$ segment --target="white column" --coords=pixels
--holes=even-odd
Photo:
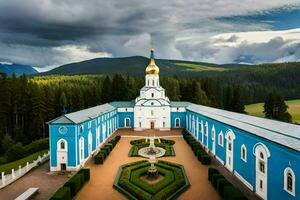
[[[19,176],[21,176],[21,165],[19,165]]]
[[[12,171],[12,179],[15,179],[15,173],[13,168]]]
[[[2,185],[5,185],[5,177],[4,172],[1,173],[2,181]]]
[[[26,170],[28,173],[29,169],[29,162],[27,162],[26,165]]]

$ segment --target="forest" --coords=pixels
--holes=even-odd
[[[129,100],[135,99],[139,94],[139,90],[144,84],[144,76],[132,76],[116,74],[117,75],[75,75],[71,76],[57,75],[28,77],[24,76],[0,77],[0,141],[9,136],[10,140],[26,145],[37,139],[48,137],[48,131],[47,122],[65,113],[71,112],[112,101]],[[263,66],[265,67],[256,69],[256,73],[243,69],[230,72],[224,72],[220,75],[216,76],[201,77],[163,76],[160,79],[161,85],[165,88],[167,96],[173,101],[189,101],[195,103],[219,108],[237,112],[244,113],[245,104],[265,101],[267,95],[272,92],[278,94],[287,99],[299,98],[300,92],[300,88],[296,85],[300,85],[298,75],[289,73],[285,74],[274,71],[274,67]],[[0,155],[5,152],[5,142],[0,142]]]

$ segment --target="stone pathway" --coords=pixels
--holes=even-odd
[[[181,130],[175,130],[162,132],[156,131],[145,131],[141,133],[130,130],[118,130],[118,134],[122,135],[127,135],[148,136],[155,133],[156,136],[176,136],[174,137],[169,137],[176,142],[174,146],[176,157],[164,157],[159,159],[181,164],[185,167],[186,173],[190,182],[191,187],[178,198],[182,200],[217,200],[221,199],[220,197],[207,179],[207,173],[208,167],[201,164],[194,155],[192,151],[182,137],[177,137],[181,135]],[[128,153],[131,146],[129,142],[135,138],[129,137],[123,137],[109,156],[103,165],[96,165],[91,161],[87,164],[91,169],[91,179],[78,194],[77,199],[82,200],[92,200],[96,199],[109,200],[118,200],[127,199],[124,195],[120,193],[112,187],[114,181],[118,170],[118,167],[126,163],[137,161],[143,159],[139,157],[128,157]]]
[[[60,187],[66,182],[68,178],[67,175],[65,175],[49,174],[49,162],[46,162],[46,163],[39,167],[35,169],[34,169],[27,174],[25,175],[21,178],[9,185],[4,188],[0,189],[0,199],[3,200],[10,200],[14,199],[31,187],[38,187],[39,189],[39,193],[35,196],[34,197],[35,200],[45,200],[50,198],[56,190]]]

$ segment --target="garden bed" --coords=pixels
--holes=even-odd
[[[183,166],[174,163],[163,161],[159,161],[155,164],[158,170],[159,175],[164,177],[161,180],[155,183],[150,183],[140,178],[145,176],[150,165],[148,161],[144,160],[136,162],[123,165],[120,167],[116,178],[113,187],[125,195],[130,199],[146,200],[151,199],[160,200],[164,199],[165,200],[174,199],[187,189],[190,185],[184,170]]]
[[[175,152],[173,146],[175,143],[176,142],[172,140],[160,139],[160,143],[157,138],[156,140],[155,138],[155,146],[158,147],[165,149],[166,151],[164,156],[175,156]],[[132,146],[128,154],[129,157],[138,157],[139,155],[138,153],[139,149],[146,147],[148,147],[150,143],[148,139],[147,143],[145,139],[141,139],[139,140],[134,140],[129,143],[132,145]]]

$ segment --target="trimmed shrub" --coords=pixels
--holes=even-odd
[[[103,164],[104,158],[103,159],[103,154],[97,154],[94,158],[94,164]]]
[[[26,150],[26,155],[29,155],[37,152],[42,150],[49,149],[49,140],[48,138],[44,138],[42,139],[36,140],[29,144],[25,146],[24,145],[25,152]]]
[[[105,147],[107,146],[103,147],[102,146],[101,151],[105,151],[106,152],[106,156],[108,156],[110,152],[110,147]]]
[[[228,181],[225,179],[218,179],[217,182],[217,187],[216,187],[218,192],[220,195],[220,196],[224,198],[224,190],[225,186],[232,186],[232,184]]]
[[[105,145],[105,147],[109,147],[110,151],[112,151],[114,147],[114,145],[110,143],[109,143]]]
[[[90,179],[90,169],[88,168],[83,168],[79,170],[78,173],[79,174],[83,174],[85,182],[89,181]]]
[[[19,142],[17,143],[12,146],[6,151],[5,156],[7,162],[11,162],[22,158],[27,156],[25,150],[25,149],[21,143]]]
[[[201,162],[203,165],[207,165],[211,164],[211,157],[208,155],[202,155],[201,158]]]
[[[73,199],[71,197],[70,188],[68,187],[62,187],[58,189],[55,193],[50,199],[51,200],[69,200]]]
[[[247,200],[247,199],[241,192],[241,191],[236,188],[232,186],[225,186],[224,191],[224,200]]]
[[[220,174],[213,174],[212,177],[212,181],[211,181],[213,186],[216,188],[217,186],[217,180],[220,179],[224,179],[224,176]]]
[[[211,181],[212,181],[212,175],[215,174],[220,174],[218,170],[214,168],[210,167],[208,170],[208,180]]]
[[[71,196],[74,197],[79,191],[83,185],[84,183],[84,178],[83,174],[77,174],[75,175],[68,181],[64,184],[65,187],[69,187],[70,188]]]

